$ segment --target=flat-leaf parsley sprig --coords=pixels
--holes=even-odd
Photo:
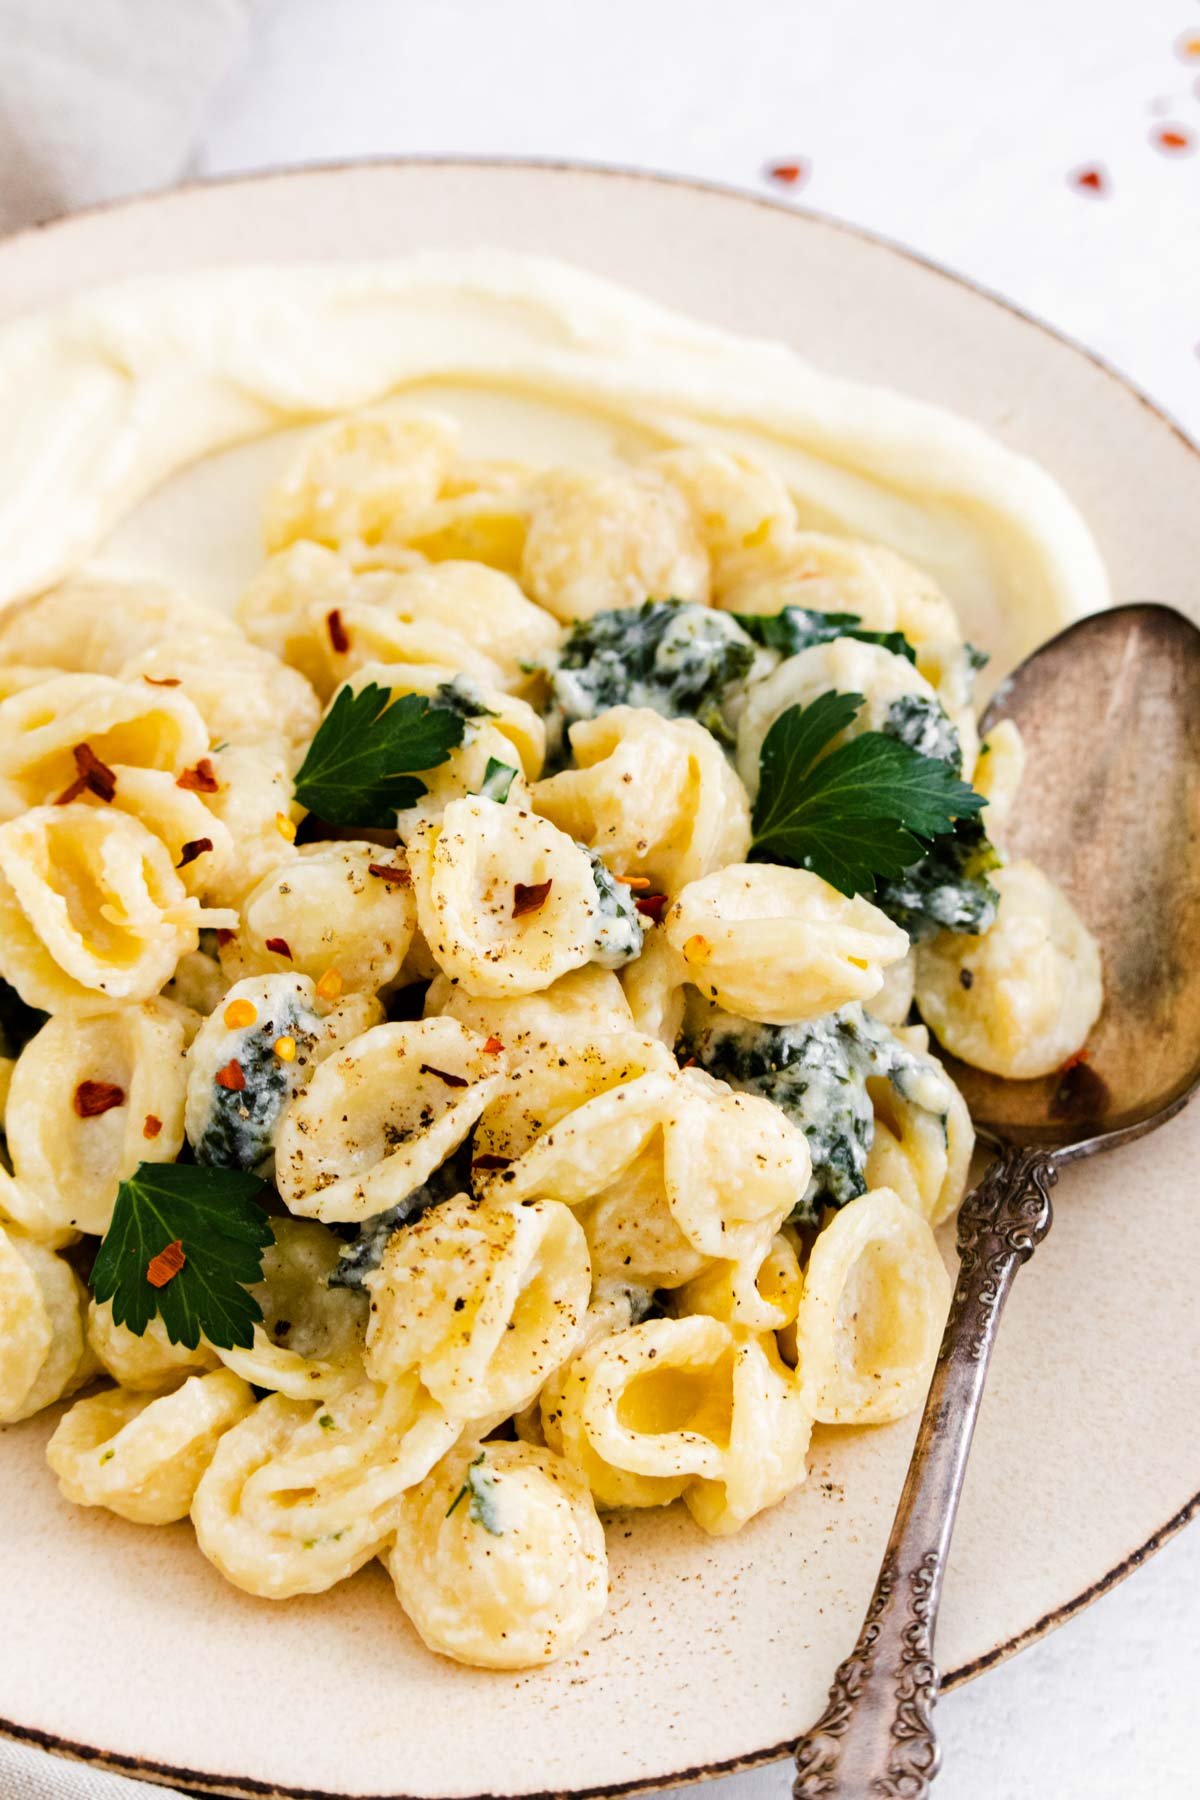
[[[865,703],[863,695],[829,692],[806,707],[791,706],[770,726],[760,754],[760,785],[753,812],[752,857],[810,869],[846,895],[873,895],[877,880],[897,877],[921,858],[930,842],[952,831],[956,820],[977,815],[985,798],[956,776],[946,762],[928,757],[882,733],[868,730],[822,756],[826,746],[852,723]]]
[[[432,703],[425,695],[407,694],[394,698],[391,690],[369,682],[359,690],[343,687],[319,726],[295,780],[295,797],[305,808],[330,824],[384,829],[395,825],[395,813],[414,805],[428,790],[415,772],[437,768],[462,741],[467,721],[460,710]]]
[[[261,1278],[263,1253],[273,1236],[269,1219],[255,1198],[264,1188],[259,1177],[228,1169],[186,1164],[143,1164],[120,1185],[112,1219],[93,1266],[91,1285],[97,1301],[111,1301],[113,1321],[142,1336],[155,1315],[161,1317],[171,1342],[195,1349],[204,1337],[217,1348],[249,1347],[263,1312],[248,1288]]]

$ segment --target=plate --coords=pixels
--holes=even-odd
[[[7,1614],[0,1654],[0,1731],[114,1768],[212,1793],[342,1797],[590,1794],[693,1779],[776,1757],[819,1712],[833,1666],[855,1640],[916,1426],[816,1433],[807,1486],[731,1540],[704,1539],[680,1508],[616,1519],[610,1530],[611,1611],[576,1656],[547,1670],[512,1676],[461,1669],[428,1656],[404,1621],[378,1564],[326,1595],[271,1605],[230,1589],[199,1554],[185,1525],[149,1530],[62,1503],[41,1456],[50,1425],[44,1418],[5,1432],[0,1448],[0,1574]],[[1002,304],[887,244],[787,207],[629,173],[522,164],[404,163],[306,171],[200,187],[88,214],[0,244],[0,320],[125,274],[256,262],[389,256],[399,247],[492,244],[563,257],[723,327],[787,340],[830,372],[886,384],[964,413],[1051,469],[1094,526],[1120,598],[1194,598],[1194,521],[1200,514],[1200,456],[1158,411],[1092,358]],[[971,1678],[1061,1621],[1129,1572],[1200,1506],[1200,1445],[1186,1423],[1200,1411],[1193,1269],[1200,1263],[1200,1212],[1188,1204],[1200,1147],[1200,1107],[1143,1143],[1061,1177],[1056,1229],[1015,1287],[971,1462],[943,1605],[937,1653],[951,1685]]]

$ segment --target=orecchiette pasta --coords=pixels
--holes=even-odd
[[[936,1227],[957,1210],[965,1191],[975,1136],[964,1099],[935,1059],[910,1042],[909,1048],[922,1060],[945,1096],[945,1110],[920,1104],[900,1084],[879,1076],[867,1081],[875,1115],[873,1141],[865,1164],[865,1177],[870,1187],[893,1189]],[[899,1036],[926,1036],[920,1027]]]
[[[151,999],[170,978],[181,955],[197,948],[199,927],[236,924],[235,914],[204,910],[186,891],[164,845],[135,819],[117,811],[74,803],[36,808],[0,826],[0,971],[30,1005],[81,1016],[110,1009],[114,1002]]]
[[[441,820],[420,822],[407,842],[420,928],[438,965],[473,994],[484,997],[532,993],[591,960],[618,966],[640,948],[641,933],[631,904],[623,914],[618,901],[601,882],[599,868],[582,847],[544,818],[485,799],[457,799],[447,806]]]
[[[140,1336],[114,1320],[110,1303],[97,1303],[94,1298],[89,1303],[87,1317],[87,1339],[101,1367],[123,1390],[159,1394],[181,1385],[188,1376],[220,1367],[217,1353],[202,1341],[195,1349],[170,1341],[161,1319],[155,1317]]]
[[[61,675],[0,701],[0,817],[12,819],[28,808],[54,802],[68,792],[85,793],[86,779],[75,752],[84,748],[111,772],[121,766],[178,773],[201,758],[209,748],[209,734],[198,711],[181,691],[75,672]],[[113,784],[118,792],[122,784],[119,771]]]
[[[406,1492],[399,1504],[395,1540],[387,1559],[401,1605],[428,1648],[455,1660],[489,1668],[514,1669],[551,1661],[571,1650],[603,1612],[607,1596],[607,1564],[604,1536],[586,1483],[571,1465],[547,1449],[520,1443],[495,1442],[456,1448],[423,1482]]]
[[[1051,1073],[1083,1046],[1103,1004],[1099,948],[1068,900],[1033,863],[1021,861],[1000,870],[991,878],[1001,897],[996,922],[985,936],[973,938],[944,933],[917,950],[916,1000],[923,1017],[946,1050],[972,1064],[1011,1079],[1029,1079]]]
[[[1024,773],[1025,753],[1019,729],[1012,720],[1002,720],[992,727],[978,755],[973,776],[973,785],[987,800],[985,816],[989,836],[996,842],[1003,843],[1007,824],[1013,810]]]
[[[690,446],[656,454],[647,463],[685,494],[711,562],[714,594],[720,598],[728,579],[772,549],[787,546],[795,527],[796,509],[780,477],[765,464],[750,456],[704,446]]]
[[[501,1053],[488,1050],[486,1041],[449,1019],[374,1026],[322,1063],[282,1116],[276,1140],[276,1178],[281,1196],[292,1212],[324,1220],[361,1220],[402,1202],[459,1146],[503,1081]]]
[[[382,1386],[366,1380],[344,1393],[318,1401],[302,1401],[271,1393],[223,1436],[195,1491],[190,1511],[200,1549],[233,1584],[257,1596],[274,1599],[323,1591],[349,1575],[383,1550],[397,1525],[397,1497],[422,1479],[455,1442],[460,1431],[421,1390],[415,1378]]]
[[[202,1023],[188,1054],[184,1130],[200,1163],[243,1170],[269,1169],[283,1114],[291,1098],[307,1086],[318,1063],[380,1021],[382,1009],[375,999],[355,994],[336,1005],[328,1005],[309,976],[277,974],[246,978],[229,988],[221,1005]]]
[[[583,1230],[567,1207],[548,1200],[525,1205],[504,1198],[479,1202],[463,1195],[436,1206],[391,1238],[378,1271],[366,1278],[372,1298],[365,1365],[374,1380],[393,1381],[413,1370],[447,1415],[463,1422],[492,1415],[502,1418],[525,1407],[574,1346],[589,1301],[590,1267]]]
[[[557,1033],[622,1031],[632,1026],[632,1016],[620,981],[614,972],[591,964],[569,972],[547,988],[527,995],[481,998],[470,993],[439,971],[426,992],[425,1016],[451,1016],[470,1029],[488,1036],[497,1035],[507,1047],[534,1036],[550,1042]]]
[[[837,1212],[818,1236],[807,1266],[795,1328],[796,1365],[814,1416],[822,1422],[841,1424],[875,1423],[901,1417],[919,1403],[932,1370],[952,1287],[929,1225],[916,1210],[889,1189],[875,1189],[854,1200]]]
[[[152,1001],[78,1019],[62,1015],[51,1017],[21,1053],[14,1071],[7,1118],[7,1142],[16,1178],[41,1227],[100,1234],[108,1227],[119,1184],[145,1162],[172,1162],[184,1143],[185,1060],[191,1025],[186,1013],[164,1001]]]
[[[111,1389],[77,1400],[58,1425],[47,1446],[47,1459],[65,1497],[82,1506],[100,1506],[137,1523],[166,1524],[187,1516],[198,1483],[222,1436],[250,1412],[255,1402],[249,1385],[226,1369],[191,1376],[170,1393],[158,1394]]]
[[[734,1091],[696,1070],[678,1075],[650,1073],[612,1088],[583,1103],[538,1139],[504,1174],[509,1197],[548,1196],[576,1205],[599,1200],[641,1175],[652,1180],[681,1235],[701,1257],[735,1259],[768,1242],[807,1186],[811,1163],[804,1135],[768,1102]]]
[[[237,933],[221,951],[221,965],[232,978],[293,970],[318,982],[333,969],[345,990],[373,994],[397,977],[411,944],[417,918],[411,879],[402,855],[372,843],[348,841],[306,844],[296,857],[266,874],[244,899]]]
[[[764,864],[735,864],[688,885],[665,918],[665,938],[682,959],[690,982],[732,1013],[765,1023],[788,1023],[822,1016],[852,1001],[867,1001],[882,987],[884,967],[906,956],[907,935],[861,895],[849,899],[812,873]]]
[[[560,620],[582,619],[609,608],[639,605],[647,598],[706,601],[710,566],[685,496],[653,468],[645,467],[623,472],[590,473],[561,471],[547,477],[533,493],[533,508],[522,559],[521,584],[536,601]]]
[[[223,614],[196,603],[169,586],[157,582],[77,576],[29,602],[6,610],[0,620],[0,664],[43,665],[61,671],[114,676],[132,659],[167,636],[190,646],[192,655],[220,660],[221,646],[239,641],[237,626]]]
[[[0,1426],[27,1418],[73,1391],[91,1377],[97,1366],[86,1342],[83,1325],[84,1288],[68,1264],[52,1250],[15,1231],[0,1226]]]
[[[277,550],[300,538],[335,546],[349,542],[374,543],[401,533],[406,519],[434,500],[453,458],[458,432],[453,420],[434,414],[407,414],[381,409],[361,413],[316,431],[299,459],[274,488],[267,502],[266,537],[268,550]]]
[[[797,1251],[790,1237],[782,1233],[775,1236],[763,1255],[758,1251],[741,1261],[716,1261],[675,1293],[675,1305],[686,1313],[702,1313],[758,1333],[783,1331],[795,1320],[803,1284]]]
[[[569,737],[575,766],[537,783],[531,800],[536,811],[604,857],[607,866],[620,876],[646,877],[672,895],[689,882],[744,857],[750,842],[749,802],[742,786],[712,735],[693,720],[668,720],[647,709],[619,706],[571,727]]]
[[[252,1347],[219,1350],[220,1361],[254,1385],[298,1399],[326,1398],[344,1392],[362,1379],[367,1302],[360,1289],[329,1285],[343,1246],[326,1228],[313,1221],[283,1218],[272,1221],[273,1242],[264,1253],[262,1279],[251,1291],[262,1309],[263,1321],[255,1327]]]
[[[674,1060],[660,1043],[628,1029],[602,1032],[565,1024],[515,1038],[507,1054],[505,1085],[483,1111],[476,1133],[473,1181],[482,1192],[508,1180],[507,1164],[524,1153],[537,1138],[586,1101],[652,1071],[674,1071]]]

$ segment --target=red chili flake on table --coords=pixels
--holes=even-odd
[[[145,1116],[143,1127],[143,1138],[149,1141],[156,1139],[161,1133],[163,1126],[161,1119],[151,1113]]]
[[[1155,129],[1151,134],[1151,142],[1167,154],[1189,153],[1196,147],[1191,132],[1181,125],[1175,123]]]
[[[501,1170],[510,1166],[512,1159],[502,1155],[490,1153],[484,1153],[473,1159],[472,1170],[493,1171]]]
[[[176,785],[183,790],[212,794],[218,791],[219,785],[209,758],[202,758],[192,767],[184,770],[176,780]]]
[[[1098,196],[1106,195],[1109,191],[1110,185],[1106,171],[1099,165],[1089,165],[1072,171],[1068,178],[1072,185],[1078,190]]]
[[[230,1091],[241,1092],[246,1086],[245,1077],[240,1064],[235,1058],[217,1072],[215,1078],[217,1085]]]
[[[504,1050],[505,1047],[501,1039],[493,1035],[488,1037],[484,1045],[484,1052],[487,1054],[496,1054]]]
[[[326,615],[326,626],[331,646],[336,654],[343,655],[350,650],[350,638],[343,623],[340,610],[334,608]]]
[[[407,869],[395,866],[373,863],[368,866],[368,873],[381,879],[386,885],[401,887],[408,887],[412,885],[412,876]]]
[[[161,1288],[167,1285],[184,1267],[187,1259],[181,1241],[177,1239],[168,1244],[150,1260],[146,1272],[146,1279],[152,1287]]]
[[[655,923],[661,919],[668,905],[668,895],[660,893],[638,895],[635,901],[635,905],[638,912]]]
[[[265,948],[271,953],[282,956],[292,961],[292,953],[287,940],[281,937],[272,937],[265,940]]]
[[[116,773],[98,758],[86,742],[73,746],[72,754],[78,777],[58,798],[55,804],[62,805],[71,803],[87,790],[107,803],[111,803],[116,793]]]
[[[1200,61],[1200,33],[1192,31],[1186,31],[1176,42],[1176,50],[1180,59],[1186,62]]]
[[[207,837],[189,841],[183,844],[180,861],[175,865],[177,869],[182,869],[202,855],[211,852],[213,848],[213,841]]]
[[[142,679],[149,685],[166,688],[178,688],[181,684],[180,678],[170,677],[156,678],[144,673]]]
[[[125,1091],[120,1086],[102,1081],[84,1080],[76,1088],[73,1099],[73,1109],[79,1118],[97,1117],[125,1104]]]
[[[432,1075],[450,1087],[455,1088],[465,1088],[470,1085],[467,1079],[458,1075],[443,1070],[427,1063],[421,1063],[419,1073]]]
[[[770,179],[785,186],[796,187],[803,184],[807,179],[810,165],[800,159],[767,165],[766,173]]]
[[[553,885],[553,878],[548,878],[545,882],[528,885],[517,882],[514,886],[514,901],[511,916],[517,918],[538,910],[545,904]]]

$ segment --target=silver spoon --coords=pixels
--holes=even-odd
[[[1010,1082],[946,1059],[983,1138],[999,1152],[980,1185],[966,1198],[958,1220],[959,1277],[906,1480],[872,1599],[855,1649],[835,1674],[826,1711],[796,1748],[795,1800],[923,1800],[941,1757],[931,1718],[939,1684],[932,1644],[944,1570],[981,1397],[1001,1312],[1013,1279],[1051,1226],[1050,1191],[1061,1165],[1117,1146],[1153,1130],[1180,1110],[1200,1083],[1200,629],[1164,605],[1136,604],[1088,617],[1059,634],[1027,660],[998,691],[983,717],[984,730],[1005,717],[1018,722],[1027,749],[1026,808],[1009,835],[1011,852],[1037,861],[1068,893],[1102,946],[1105,1008],[1091,1037],[1086,1062],[1041,1080]]]

